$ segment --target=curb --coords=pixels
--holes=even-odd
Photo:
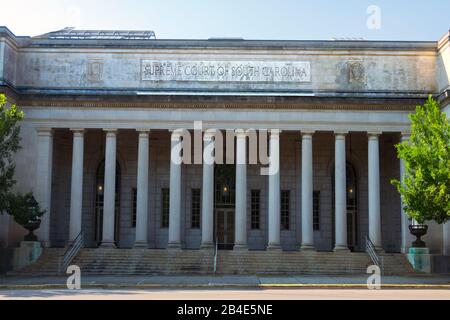
[[[82,289],[101,289],[105,290],[124,289],[135,289],[139,290],[154,289],[263,289],[336,289],[367,289],[367,284],[86,284],[82,285]],[[68,290],[66,285],[62,284],[38,284],[36,285],[0,285],[0,290],[49,290],[53,289],[58,290]],[[380,289],[425,289],[434,290],[439,289],[450,290],[450,284],[382,284]]]

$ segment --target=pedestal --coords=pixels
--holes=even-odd
[[[42,254],[42,250],[41,243],[37,241],[22,241],[19,248],[14,249],[13,270],[19,270],[37,261],[41,254]]]
[[[427,273],[431,273],[431,257],[428,248],[417,248],[413,247],[409,249],[409,253],[407,256],[408,260],[416,272],[417,271]]]

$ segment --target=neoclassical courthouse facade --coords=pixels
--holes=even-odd
[[[206,40],[158,40],[149,32],[63,30],[36,37],[17,37],[5,27],[0,27],[0,90],[26,113],[21,125],[22,147],[16,158],[17,189],[22,192],[33,191],[36,198],[47,212],[37,233],[45,247],[64,247],[83,232],[86,247],[148,248],[153,249],[180,248],[184,250],[213,247],[216,243],[222,250],[338,250],[365,251],[365,240],[368,236],[375,246],[387,252],[405,252],[410,245],[409,221],[402,211],[401,198],[390,181],[401,176],[402,164],[396,155],[395,144],[408,137],[410,126],[408,115],[432,93],[449,115],[450,49],[448,32],[438,41],[376,41],[344,40],[316,41],[269,41],[217,38]],[[184,137],[177,128],[192,133],[192,150],[183,150],[183,155],[194,151],[194,141],[210,146],[217,142],[209,129],[222,133],[237,129],[233,141],[222,144],[229,163],[179,163],[171,160],[171,151]],[[274,174],[262,175],[263,162],[236,164],[236,159],[246,159],[252,146],[248,129],[254,130],[259,138],[258,148],[267,143],[271,163],[280,167]],[[433,254],[450,252],[449,227],[431,223],[425,241]],[[4,246],[16,247],[26,232],[9,217],[4,215],[0,219],[0,240]],[[194,127],[200,123],[205,134],[195,137]]]

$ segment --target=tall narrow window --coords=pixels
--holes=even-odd
[[[281,209],[280,207],[281,229],[284,230],[289,230],[290,226],[290,190],[282,190],[281,193]]]
[[[192,199],[191,200],[191,228],[194,229],[199,229],[200,227],[200,211],[201,207],[200,200],[201,196],[199,195],[201,194],[200,189],[192,189],[191,194]]]
[[[132,190],[132,226],[133,228],[136,227],[137,207],[137,190],[138,189],[134,188]]]
[[[260,229],[260,190],[251,190],[251,229]]]
[[[163,188],[161,191],[162,198],[161,209],[162,207],[161,223],[161,227],[164,228],[168,228],[169,226],[169,212],[170,194],[170,190],[167,188]]]
[[[313,230],[317,231],[320,230],[320,191],[314,191],[313,194]]]

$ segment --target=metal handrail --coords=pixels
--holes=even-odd
[[[214,274],[216,274],[217,268],[217,263],[218,247],[218,240],[216,237],[215,245],[215,249],[214,256],[213,265],[214,271],[213,269]]]
[[[60,272],[66,270],[67,268],[78,253],[84,246],[84,235],[82,231],[81,231],[75,239],[68,247],[66,251],[63,256],[62,263],[60,270]]]
[[[383,264],[382,257],[377,254],[375,247],[372,242],[368,236],[366,236],[366,251],[370,257],[373,263],[379,267],[382,274],[383,274]]]

